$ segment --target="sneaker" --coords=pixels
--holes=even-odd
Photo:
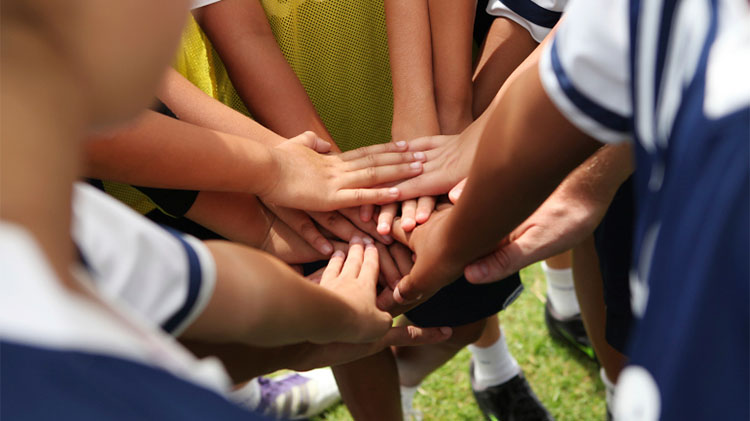
[[[470,373],[473,394],[486,421],[555,421],[535,394],[526,380],[522,372],[504,383],[481,390],[475,388],[473,371],[473,360],[470,365]]]
[[[585,330],[580,313],[569,317],[563,317],[558,314],[552,306],[551,302],[548,298],[545,307],[545,322],[549,333],[552,338],[565,343],[580,351],[592,360],[596,361],[596,356],[590,341]]]
[[[334,377],[329,367],[305,372],[287,374],[271,378],[259,376],[257,380],[260,387],[260,402],[254,410],[264,415],[278,419],[305,419],[321,413],[340,400],[340,395]]]

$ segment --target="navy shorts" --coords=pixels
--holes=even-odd
[[[440,290],[432,297],[424,303],[405,313],[406,317],[414,324],[421,327],[436,327],[447,326],[452,327],[464,325],[475,322],[493,315],[504,309],[518,297],[523,290],[519,274],[514,274],[497,282],[485,284],[471,284],[463,276]]]
[[[608,343],[623,354],[626,349],[633,319],[630,298],[629,274],[632,257],[634,212],[632,179],[628,179],[617,192],[606,214],[594,233],[595,244],[600,264],[606,310],[606,325],[605,336]]]

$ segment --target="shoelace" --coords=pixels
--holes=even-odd
[[[292,388],[303,385],[310,380],[298,374],[295,374],[280,380],[275,380],[271,378],[267,378],[262,376],[258,377],[258,381],[261,391],[261,399],[257,409],[261,413],[265,414],[267,410],[271,408],[276,399],[281,395],[287,394]]]

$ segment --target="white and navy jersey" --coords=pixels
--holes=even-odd
[[[527,30],[535,41],[540,42],[545,38],[560,19],[569,0],[490,0],[487,5],[486,12],[492,16],[507,18],[515,22]]]
[[[747,399],[750,394],[750,331],[749,286],[750,224],[750,5],[744,0],[572,0],[566,11],[566,20],[540,60],[540,74],[545,91],[562,113],[581,130],[605,143],[633,138],[636,152],[636,223],[631,281],[632,304],[637,326],[631,337],[629,366],[620,376],[615,407],[615,419],[733,419],[750,419]]]
[[[210,299],[214,289],[216,273],[213,257],[202,242],[190,236],[157,225],[115,199],[87,184],[77,182],[74,187],[72,237],[90,274],[95,286],[103,295],[121,302],[144,318],[161,327],[167,332],[177,336],[201,313]]]
[[[75,293],[62,286],[31,235],[26,230],[14,225],[0,222],[0,292],[0,366],[2,370],[2,386],[0,390],[0,419],[25,419],[32,420],[55,419],[97,420],[152,419],[260,419],[230,403],[224,396],[231,383],[220,363],[214,359],[198,360],[163,332],[139,321],[123,309],[92,292],[90,297],[84,297],[84,293]]]

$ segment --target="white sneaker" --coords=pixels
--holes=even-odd
[[[264,415],[278,419],[303,419],[318,415],[340,400],[340,395],[332,371],[327,367],[306,372],[290,373],[271,378],[261,376],[255,379],[242,388],[234,392],[232,397],[234,401]],[[253,399],[251,395],[257,396],[259,391],[260,399]]]

